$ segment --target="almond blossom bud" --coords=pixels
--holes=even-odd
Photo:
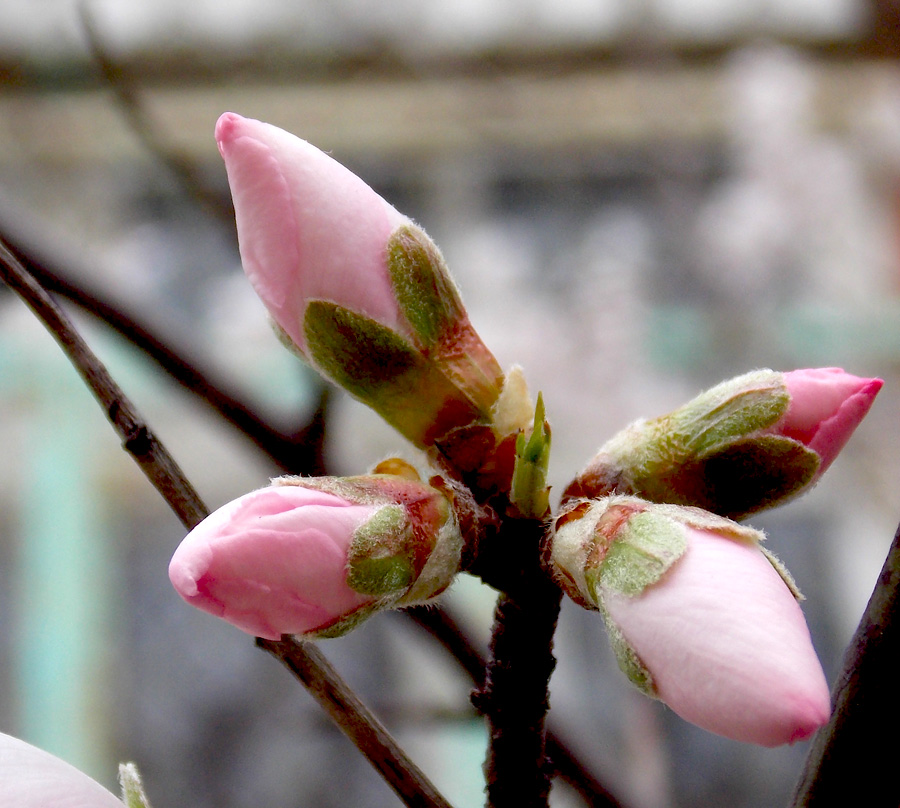
[[[798,369],[782,375],[790,397],[790,404],[786,413],[773,429],[776,433],[800,442],[819,456],[820,461],[816,476],[821,476],[846,444],[855,429],[868,412],[883,383],[881,379],[860,378],[846,373],[841,368]]]
[[[808,491],[832,462],[870,408],[883,382],[851,375],[838,368],[800,370],[784,373],[768,370],[753,371],[715,386],[675,411],[655,419],[637,421],[610,439],[568,488],[563,499],[599,497],[610,493],[634,494],[656,502],[696,506],[737,520]]]
[[[759,546],[762,533],[698,509],[649,503],[633,497],[615,496],[595,501],[582,501],[556,519],[550,550],[551,569],[566,592],[580,605],[602,612],[620,668],[640,690],[665,702],[677,715],[707,730],[735,740],[772,747],[809,738],[830,716],[829,691],[798,601],[799,594],[785,569]]]
[[[332,637],[346,632],[377,610],[423,602],[447,588],[459,568],[462,540],[454,514],[444,494],[420,481],[397,476],[376,474],[349,478],[279,478],[270,486],[247,494],[215,511],[188,534],[173,556],[168,571],[174,587],[186,601],[254,635],[275,640],[286,634]]]
[[[21,808],[124,808],[123,803],[98,783],[68,763],[30,744],[5,734],[0,734],[0,805]]]
[[[432,446],[456,430],[489,423],[504,380],[498,363],[475,332],[440,253],[428,236],[351,172],[307,142],[269,124],[226,113],[217,121],[216,136],[233,195],[241,256],[246,273],[283,335],[318,371],[375,410],[418,447]]]

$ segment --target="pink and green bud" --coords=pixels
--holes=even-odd
[[[882,385],[882,380],[856,377],[836,368],[798,370],[786,373],[769,370],[754,371],[719,384],[673,412],[651,420],[639,420],[610,439],[564,493],[564,498],[594,498],[612,493],[631,494],[656,502],[695,506],[736,519],[773,507],[810,489],[830,465],[868,411]]]
[[[191,531],[173,555],[168,571],[175,589],[189,603],[224,620],[253,635],[274,640],[286,634],[310,637],[341,635],[378,610],[424,602],[448,587],[459,568],[462,540],[453,510],[443,494],[418,480],[383,474],[344,478],[279,478],[271,486],[247,494],[217,510]]]
[[[11,736],[0,733],[0,805],[17,808],[119,808],[148,806],[132,763],[119,767],[126,803],[121,801],[95,781],[74,767],[49,753]],[[136,800],[139,795],[144,802]]]
[[[245,271],[282,335],[315,369],[375,410],[417,446],[426,447],[445,441],[452,432],[492,424],[492,411],[504,383],[500,367],[473,328],[439,250],[425,233],[350,171],[307,142],[269,124],[226,113],[217,121],[216,138],[225,163],[234,201],[240,250]]]
[[[566,592],[580,605],[602,612],[620,668],[640,690],[665,702],[676,714],[704,729],[732,739],[771,747],[806,739],[830,718],[829,691],[789,574],[760,545],[763,534],[700,509],[650,503],[634,497],[616,496],[594,501],[580,501],[556,519],[549,552],[552,571]]]

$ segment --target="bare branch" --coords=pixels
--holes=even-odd
[[[453,655],[478,687],[483,686],[488,659],[478,651],[453,617],[446,609],[418,606],[404,610],[401,614],[406,615],[424,629]],[[582,798],[586,804],[596,808],[623,808],[623,804],[612,794],[570,750],[561,736],[551,729],[547,731],[546,750],[554,772],[569,784]]]
[[[556,662],[552,652],[552,644],[561,602],[561,591],[541,567],[540,558],[545,525],[541,519],[519,519],[507,517],[497,532],[481,542],[471,571],[500,592],[494,616],[489,660],[483,687],[472,696],[473,705],[487,718],[490,734],[490,748],[485,765],[489,808],[547,808],[552,770],[547,758],[545,721],[549,703],[548,683]]]
[[[208,510],[175,461],[143,421],[134,407],[113,379],[105,367],[89,348],[66,316],[49,295],[29,274],[8,248],[0,241],[0,277],[20,296],[52,334],[82,378],[95,396],[122,440],[124,449],[131,454],[149,480],[160,493],[186,527],[190,528],[204,518]]]
[[[78,8],[82,27],[93,59],[112,91],[125,120],[146,149],[171,171],[190,195],[208,212],[225,222],[233,222],[233,210],[230,200],[215,192],[204,182],[193,161],[176,153],[164,143],[140,102],[139,91],[122,68],[114,61],[103,41],[86,2],[80,2]]]
[[[792,806],[809,808],[831,806],[838,799],[837,795],[847,793],[848,784],[858,783],[866,805],[872,808],[895,808],[900,802],[900,779],[893,772],[896,765],[896,744],[891,734],[900,723],[900,700],[896,695],[900,679],[900,527],[899,525],[878,580],[845,657],[843,669],[832,691],[833,713],[830,722],[817,733],[812,742],[805,768],[794,795]]]
[[[337,673],[313,644],[299,642],[287,636],[278,642],[257,638],[257,645],[275,656],[301,681],[312,696],[362,752],[401,798],[411,808],[450,808],[450,804],[446,801],[418,767],[409,759],[380,722],[350,690],[344,686]],[[398,767],[398,761],[403,761],[403,768]]]

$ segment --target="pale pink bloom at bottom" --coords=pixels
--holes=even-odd
[[[772,747],[809,738],[831,716],[829,691],[803,615],[795,597],[768,559],[752,544],[690,527],[687,551],[659,580],[635,597],[612,591],[603,591],[603,603],[611,619],[651,675],[659,697],[679,716],[709,731],[737,740]]]
[[[5,734],[0,734],[0,805],[4,808],[123,808],[123,803],[112,794],[79,770],[58,758],[25,742]]]

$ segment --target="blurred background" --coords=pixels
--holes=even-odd
[[[885,377],[885,390],[842,456],[808,497],[754,521],[799,581],[818,652],[831,682],[874,583],[900,514],[897,423],[900,392],[900,6],[895,0],[399,0],[220,0],[216,2],[0,0],[0,232],[81,286],[145,323],[287,436],[310,418],[321,393],[317,382],[277,341],[240,269],[223,168],[212,137],[215,120],[226,109],[280,125],[328,151],[424,226],[442,247],[480,333],[504,366],[522,363],[533,391],[542,390],[553,426],[552,481],[557,493],[606,438],[638,416],[660,415],[719,379],[757,367],[843,366],[856,375]],[[104,417],[50,338],[10,293],[0,296],[0,729],[45,747],[113,787],[116,761],[137,760],[154,806],[394,806],[399,801],[284,670],[238,631],[184,605],[166,580],[167,559],[185,532],[122,450]],[[598,779],[630,808],[785,805],[802,764],[806,745],[769,751],[713,737],[633,692],[618,673],[598,616],[565,604],[557,640],[551,725]],[[467,701],[472,684],[432,637],[393,613],[322,649],[458,808],[481,805],[484,728]],[[72,307],[84,333],[213,508],[280,473],[271,458],[109,328]],[[360,473],[388,454],[413,451],[362,407],[335,393],[325,416],[325,463],[330,474]],[[464,578],[444,601],[477,644],[486,643],[494,595],[474,580]],[[561,782],[551,795],[554,807],[584,804]]]

